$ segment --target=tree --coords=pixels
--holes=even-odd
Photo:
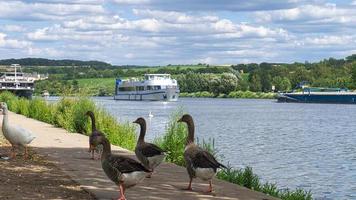
[[[250,73],[249,78],[249,87],[251,91],[256,92],[260,92],[262,88],[260,75],[255,71],[254,71]]]
[[[351,76],[352,84],[353,88],[356,88],[356,63],[355,61],[351,67]]]
[[[285,77],[275,76],[277,77],[274,77],[272,82],[275,87],[275,90],[278,91],[287,91],[291,89],[291,84],[289,79]]]

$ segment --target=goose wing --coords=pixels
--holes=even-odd
[[[113,156],[109,157],[108,161],[112,167],[118,170],[119,172],[124,173],[129,173],[133,172],[138,171],[150,172],[150,170],[146,169],[143,165],[135,160],[125,156]]]
[[[213,155],[211,155],[208,151],[202,150],[198,150],[192,159],[192,163],[195,169],[196,168],[214,168],[214,169],[222,167],[226,168],[226,167],[217,161]]]
[[[149,143],[145,143],[143,144],[138,146],[138,150],[146,157],[151,157],[163,154],[165,151],[161,149],[161,148],[156,145]]]
[[[18,125],[11,125],[13,126],[9,126],[8,129],[9,134],[13,141],[11,142],[23,144],[28,144],[35,138],[34,134],[30,131]]]

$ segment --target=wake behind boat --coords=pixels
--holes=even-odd
[[[170,74],[145,74],[143,80],[133,79],[126,80],[116,79],[116,84],[114,100],[136,100],[141,101],[145,100],[154,101],[177,101],[179,94],[179,89],[178,84],[176,80],[171,78]]]

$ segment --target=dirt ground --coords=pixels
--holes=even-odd
[[[27,199],[82,199],[96,199],[85,191],[80,188],[78,184],[73,181],[60,170],[52,163],[30,150],[30,157],[28,160],[24,160],[22,156],[22,151],[20,152],[15,160],[5,160],[1,158],[8,156],[10,147],[0,136],[0,162],[0,199],[14,200]]]

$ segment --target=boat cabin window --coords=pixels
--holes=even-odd
[[[161,88],[161,86],[160,85],[156,85],[154,86],[147,86],[147,90],[160,90]]]
[[[136,91],[144,91],[144,86],[136,86]]]
[[[135,87],[119,87],[119,91],[135,91]]]
[[[170,75],[168,74],[146,74],[145,77],[146,80],[159,80],[170,79]]]

